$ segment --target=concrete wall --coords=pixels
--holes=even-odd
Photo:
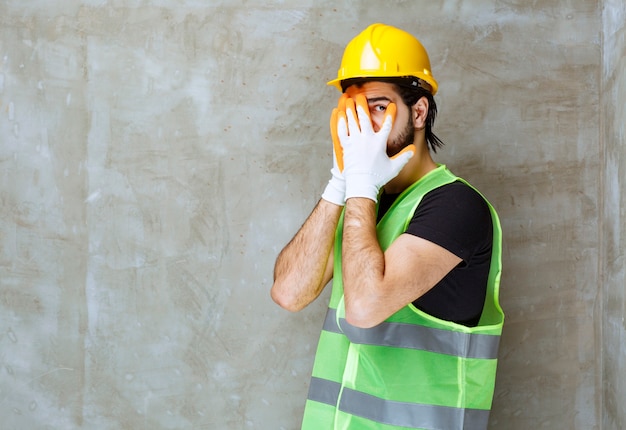
[[[602,417],[603,429],[610,430],[618,430],[626,428],[626,384],[624,376],[626,372],[626,280],[624,251],[626,247],[626,202],[623,197],[626,174],[626,156],[624,152],[626,135],[626,4],[619,0],[607,0],[604,5],[603,15],[604,31],[604,55],[602,65],[602,77],[603,81],[601,125],[602,125],[604,167],[602,177],[604,183],[602,223],[602,254],[601,276],[604,309],[602,321],[603,336],[602,340],[603,362],[604,401]]]
[[[295,316],[277,308],[268,297],[275,256],[309,212],[327,181],[331,160],[327,121],[338,94],[324,83],[335,75],[345,42],[375,20],[403,27],[418,36],[428,49],[440,87],[437,132],[447,145],[436,158],[478,186],[499,210],[506,236],[501,300],[507,314],[491,429],[576,429],[623,428],[625,388],[617,375],[624,372],[623,240],[619,234],[623,219],[619,173],[623,172],[624,77],[611,71],[623,62],[624,19],[611,21],[611,10],[624,11],[619,1],[584,0],[530,2],[519,0],[368,1],[126,1],[83,0],[65,1],[0,1],[0,415],[5,428],[166,429],[294,429],[299,423],[327,296]],[[601,350],[605,377],[611,381],[603,407]],[[603,17],[611,45],[602,58]],[[602,321],[603,302],[609,311]]]

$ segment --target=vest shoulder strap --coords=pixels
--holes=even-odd
[[[408,188],[402,193],[398,197],[378,224],[377,229],[378,240],[383,251],[387,249],[396,238],[406,230],[411,219],[423,197],[431,191],[441,186],[454,182],[459,178],[449,171],[445,165],[439,165],[436,169],[430,172]]]

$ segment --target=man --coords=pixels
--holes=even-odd
[[[433,97],[439,87],[432,76],[428,55],[418,40],[400,29],[375,23],[354,38],[346,47],[337,78],[329,83],[344,92],[330,118],[334,147],[332,177],[311,215],[277,258],[272,296],[281,307],[297,312],[314,300],[332,278],[332,294],[317,351],[302,429],[486,429],[494,390],[498,343],[504,317],[498,301],[501,260],[501,232],[498,217],[489,203],[471,186],[434,161],[431,155],[443,143],[431,132],[437,110]]]

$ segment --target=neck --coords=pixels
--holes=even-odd
[[[431,171],[437,168],[437,165],[432,158],[425,141],[417,142],[414,144],[418,150],[395,178],[388,182],[384,187],[385,192],[389,194],[396,194],[400,193]]]

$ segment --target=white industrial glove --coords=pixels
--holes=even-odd
[[[336,151],[333,148],[333,166],[330,171],[332,175],[321,197],[325,200],[340,206],[345,205],[345,199],[346,183],[343,174],[338,167]]]
[[[368,198],[376,202],[380,188],[399,174],[402,169],[413,155],[415,150],[414,145],[409,145],[393,158],[387,156],[387,140],[392,128],[396,110],[396,104],[390,103],[387,107],[382,126],[378,132],[373,130],[366,98],[362,95],[358,95],[354,101],[349,98],[346,102],[346,119],[340,115],[338,119],[337,128],[338,137],[342,146],[344,167],[343,173],[346,185],[345,199],[356,197]],[[356,109],[358,120],[354,113]]]
[[[330,120],[330,128],[333,145],[333,166],[330,171],[331,177],[321,197],[325,200],[340,206],[345,205],[345,195],[346,185],[343,173],[343,151],[339,140],[337,131],[338,117],[341,116],[345,119],[345,103],[348,97],[346,94],[343,94],[339,100],[337,108],[333,109]]]

